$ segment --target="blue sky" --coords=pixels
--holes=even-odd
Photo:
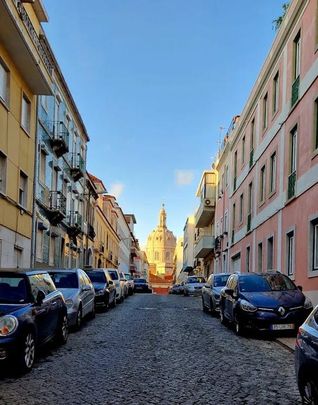
[[[178,236],[182,235],[186,217],[193,212],[198,204],[195,194],[203,169],[209,169],[218,147],[220,127],[228,127],[232,117],[242,110],[275,36],[272,20],[280,14],[283,1],[275,0],[142,0],[70,0],[64,1],[44,0],[50,19],[45,30],[88,130],[91,140],[88,146],[88,170],[103,180],[109,190],[117,194],[119,203],[125,212],[135,214],[137,220],[136,234],[142,243],[146,241],[147,235],[157,225],[160,205],[165,202],[168,217],[168,227]]]

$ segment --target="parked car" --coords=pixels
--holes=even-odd
[[[216,314],[220,309],[219,305],[220,301],[220,296],[222,288],[225,287],[227,281],[230,275],[231,274],[225,273],[221,273],[217,274],[211,274],[208,279],[206,284],[202,288],[202,307],[203,311],[209,311],[213,314]]]
[[[70,269],[64,270],[48,270],[54,282],[57,289],[63,293],[67,307],[67,312],[69,324],[77,329],[80,329],[83,319],[89,315],[92,319],[95,315],[95,293],[93,285],[89,278],[83,270],[79,269]]]
[[[188,276],[188,277],[185,281],[183,288],[183,292],[184,296],[195,295],[201,295],[202,288],[206,281],[204,277],[198,276]]]
[[[296,331],[306,318],[312,309],[312,303],[292,281],[286,276],[278,272],[270,271],[272,272],[259,273],[232,274],[227,281],[226,287],[221,290],[220,311],[220,318],[222,323],[230,322],[234,326],[237,334],[241,334],[243,330],[247,328],[263,331]]]
[[[129,291],[128,281],[126,277],[124,272],[119,272],[120,280],[121,285],[123,286],[124,296],[126,299],[128,296],[128,289]]]
[[[180,285],[182,284],[175,284],[170,287],[169,292],[171,294],[181,294],[181,290],[183,293],[183,286]]]
[[[296,341],[295,356],[295,366],[298,385],[303,404],[311,404],[318,405],[318,305],[312,312],[304,323],[299,329]]]
[[[122,281],[120,281],[120,277],[119,272],[117,269],[107,269],[115,285],[116,289],[116,301],[120,303],[122,303],[124,300],[124,282]]]
[[[102,306],[106,309],[110,307],[116,307],[116,288],[107,269],[97,268],[99,269],[85,269],[86,273],[90,279],[94,287],[95,293],[95,307]]]
[[[138,278],[134,279],[134,291],[137,292],[142,292],[149,293],[151,292],[151,288],[150,290],[149,285],[146,279],[141,278]]]
[[[128,283],[128,294],[131,295],[134,293],[134,280],[130,273],[124,273],[125,275],[125,277]]]
[[[0,275],[0,365],[6,361],[16,361],[20,371],[26,372],[31,370],[34,363],[36,352],[39,346],[53,339],[62,344],[66,343],[68,336],[68,330],[67,311],[64,298],[61,292],[57,291],[52,279],[46,271],[16,270],[6,270],[2,269]]]

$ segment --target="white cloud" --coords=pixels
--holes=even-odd
[[[194,179],[194,171],[190,170],[176,170],[175,174],[175,178],[176,184],[180,186],[187,185],[191,184]]]
[[[110,194],[116,197],[117,200],[120,197],[124,190],[124,186],[125,187],[123,183],[112,183],[110,187],[109,194]]]

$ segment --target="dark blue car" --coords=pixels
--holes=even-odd
[[[0,273],[0,366],[7,360],[12,359],[17,363],[18,371],[26,372],[32,368],[34,362],[36,350],[38,346],[45,343],[54,338],[61,344],[66,343],[68,336],[67,312],[65,302],[61,293],[57,291],[51,278],[46,271],[16,270],[2,270]]]
[[[300,328],[297,336],[295,354],[295,363],[298,386],[304,404],[311,404],[318,405],[318,308],[317,306]]]
[[[304,321],[312,310],[312,303],[292,281],[286,276],[278,272],[267,272],[265,273],[255,273],[233,274],[229,277],[225,288],[221,290],[220,311],[220,318],[222,323],[229,323],[234,325],[236,333],[239,334],[245,329],[254,329],[262,331],[296,331]]]
[[[217,274],[211,274],[208,279],[206,284],[202,287],[202,307],[203,311],[211,311],[212,314],[215,314],[219,312],[220,296],[222,288],[226,285],[227,281],[231,274],[225,273],[219,273]]]

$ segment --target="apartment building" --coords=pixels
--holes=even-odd
[[[29,4],[19,0],[0,0],[0,267],[30,267],[33,206],[36,139],[36,121],[37,95],[51,96],[52,92],[52,62],[43,37],[42,23],[48,22],[48,16],[40,0],[36,0]]]
[[[318,108],[318,61],[317,57],[318,41],[318,17],[317,1],[313,0],[302,1],[294,0],[290,5],[281,27],[239,119],[229,138],[215,163],[221,177],[226,167],[229,166],[229,176],[220,183],[218,193],[222,194],[221,187],[229,194],[218,200],[216,222],[219,226],[216,236],[221,236],[221,221],[228,211],[227,226],[229,230],[228,239],[229,263],[224,267],[230,271],[264,271],[268,269],[276,269],[290,276],[317,305],[318,301]],[[229,207],[224,210],[218,207],[222,204]]]
[[[130,258],[132,241],[133,237],[125,216],[120,206],[117,203],[116,208],[118,219],[118,225],[117,227],[118,231],[118,235],[120,239],[119,246],[119,254],[118,252],[119,260],[119,270],[125,273],[130,273]]]
[[[42,267],[83,267],[85,260],[86,239],[88,225],[86,221],[86,159],[87,143],[89,139],[85,126],[61,71],[52,51],[44,35],[42,35],[42,40],[45,44],[48,51],[53,65],[52,84],[52,96],[40,96],[38,100],[37,117],[37,164],[35,176],[35,220],[34,229],[35,241],[34,246],[35,266]]]

